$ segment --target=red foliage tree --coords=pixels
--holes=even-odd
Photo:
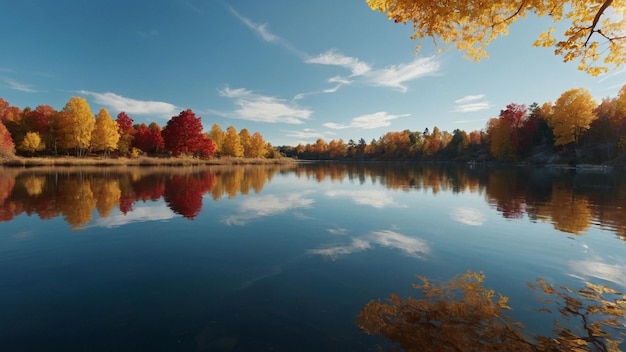
[[[137,148],[147,153],[153,152],[155,148],[153,142],[152,135],[151,131],[145,123],[141,123],[136,129],[135,136],[132,142],[133,147]]]
[[[46,136],[49,132],[50,124],[50,120],[53,115],[57,111],[49,105],[39,105],[33,110],[28,111],[23,118],[26,126],[29,131],[36,132],[40,134],[40,136]]]
[[[117,116],[116,122],[118,123],[120,130],[120,134],[126,133],[133,129],[133,122],[135,121],[124,112],[120,112]]]
[[[15,150],[15,146],[10,133],[2,122],[0,122],[0,156],[10,156],[14,154]]]
[[[201,142],[197,153],[197,155],[203,158],[209,158],[214,155],[216,151],[216,147],[212,140],[208,135],[204,134],[203,133]]]
[[[522,128],[525,120],[527,116],[528,111],[525,105],[521,105],[513,103],[507,105],[505,110],[501,110],[500,115],[501,120],[510,128],[510,138],[512,146],[515,152],[520,153],[522,148],[522,144],[524,144],[521,139],[522,135]]]
[[[171,118],[162,132],[165,148],[175,156],[183,154],[193,155],[198,153],[202,149],[203,143],[202,127],[201,118],[195,116],[191,109],[187,109],[178,115]]]
[[[161,128],[157,123],[153,122],[148,126],[151,132],[152,138],[152,142],[154,146],[155,150],[153,151],[156,153],[160,153],[163,151],[164,147],[164,140],[162,136],[162,133]]]

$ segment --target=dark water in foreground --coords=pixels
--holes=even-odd
[[[523,321],[531,332],[550,333],[552,318],[534,312],[538,304],[524,284],[540,276],[553,283],[578,287],[585,280],[626,291],[626,173],[595,173],[542,169],[499,169],[442,166],[306,164],[295,167],[266,166],[193,169],[62,169],[55,171],[0,169],[0,351],[375,351],[380,339],[363,334],[355,324],[357,313],[369,300],[388,297],[389,293],[417,294],[411,287],[416,274],[444,280],[469,269],[486,273],[486,285],[509,296],[515,319]]]

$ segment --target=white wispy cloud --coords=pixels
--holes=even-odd
[[[476,209],[472,208],[458,208],[453,210],[451,216],[453,220],[467,225],[474,226],[479,226],[483,224],[486,220],[486,216],[480,211]]]
[[[347,68],[352,71],[352,76],[359,76],[371,71],[372,68],[368,64],[363,62],[356,58],[344,55],[336,50],[335,49],[331,49],[315,57],[312,57],[305,60],[305,63],[314,64],[337,66]]]
[[[455,104],[464,104],[468,103],[472,101],[479,100],[483,99],[485,96],[484,94],[478,94],[476,95],[468,95],[454,101]]]
[[[39,91],[37,90],[30,85],[18,82],[14,80],[10,79],[4,79],[4,81],[10,89],[29,93],[34,93]]]
[[[320,132],[314,129],[306,128],[305,129],[298,131],[288,130],[284,130],[282,131],[286,136],[299,139],[310,139],[325,138],[325,133]]]
[[[385,127],[390,126],[392,120],[396,119],[400,117],[406,117],[411,115],[405,114],[396,115],[381,111],[373,114],[369,114],[363,115],[353,118],[349,124],[340,124],[331,122],[322,124],[324,126],[333,129],[345,129],[350,128],[369,129],[373,129],[381,127]]]
[[[440,68],[440,64],[434,57],[419,58],[407,63],[392,65],[379,69],[375,69],[369,64],[358,58],[345,55],[336,49],[330,49],[316,56],[312,56],[299,50],[287,40],[269,31],[267,24],[259,24],[240,14],[230,6],[229,11],[240,21],[257,34],[263,41],[282,46],[298,56],[307,64],[338,66],[350,70],[350,78],[358,78],[358,81],[370,86],[389,87],[405,93],[408,89],[406,83],[422,77],[435,74]],[[336,84],[332,87],[322,90],[323,93],[333,93],[343,86],[353,81],[340,77],[333,77],[328,82]],[[298,100],[307,95],[319,93],[318,92],[298,94],[292,100]]]
[[[440,67],[440,64],[434,57],[418,58],[410,63],[388,66],[382,69],[374,69],[368,72],[364,75],[367,79],[367,83],[371,85],[393,88],[405,93],[408,89],[406,83],[422,77],[432,75],[439,71]]]
[[[110,92],[100,93],[82,90],[78,93],[85,95],[92,96],[97,103],[105,106],[114,111],[123,111],[129,114],[142,115],[152,114],[166,117],[174,115],[179,108],[172,104],[164,102],[152,101],[145,101],[124,97]]]
[[[350,231],[346,229],[340,227],[337,227],[333,228],[328,228],[327,231],[332,234],[335,235],[348,235],[346,234]]]
[[[291,44],[290,42],[283,38],[270,32],[266,23],[260,24],[254,22],[248,18],[240,14],[232,7],[228,6],[229,11],[240,21],[253,31],[260,36],[263,41],[282,46],[297,55],[304,59],[309,56],[300,51]]]
[[[420,58],[408,63],[396,65],[391,65],[384,68],[377,69],[364,62],[357,58],[347,56],[339,52],[335,48],[321,54],[315,57],[310,58],[304,61],[310,64],[330,65],[348,68],[351,72],[350,80],[338,76],[331,78],[330,83],[334,79],[341,78],[342,82],[334,87],[324,90],[325,93],[334,92],[343,85],[357,81],[366,85],[393,88],[405,93],[408,89],[406,83],[428,75],[432,75],[439,71],[440,67],[440,63],[433,57]]]
[[[468,95],[454,101],[455,105],[452,112],[459,112],[463,113],[468,112],[473,112],[485,110],[490,108],[491,106],[488,102],[483,100],[486,96],[483,94],[479,94],[475,95]]]
[[[335,260],[342,255],[346,255],[371,249],[376,245],[384,247],[397,249],[412,257],[421,257],[426,254],[430,253],[430,248],[426,242],[418,238],[412,237],[389,230],[383,230],[381,231],[375,231],[365,235],[353,238],[349,244],[345,244],[310,250],[309,253],[316,254]]]
[[[376,190],[332,190],[325,193],[326,197],[347,197],[357,204],[370,206],[376,208],[387,208],[391,207],[398,208],[404,208],[405,206],[394,201],[392,196],[387,192]]]
[[[308,109],[299,107],[294,103],[287,100],[269,96],[262,95],[243,88],[233,89],[227,87],[218,91],[220,95],[227,98],[233,99],[235,105],[239,107],[232,112],[226,113],[217,113],[223,116],[260,122],[275,123],[300,124],[310,118],[313,112]]]
[[[297,209],[310,208],[315,200],[306,197],[309,191],[300,192],[281,195],[253,196],[246,198],[241,203],[238,209],[238,214],[230,216],[221,221],[227,225],[237,225],[242,226],[253,220],[263,217],[274,216],[283,213],[295,211]]]

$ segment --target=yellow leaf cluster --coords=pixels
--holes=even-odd
[[[422,282],[413,286],[422,291],[423,298],[408,297],[404,298],[392,293],[386,303],[372,300],[361,310],[356,323],[366,333],[379,335],[397,344],[400,349],[408,351],[519,351],[619,351],[620,338],[626,329],[624,324],[626,309],[618,303],[624,300],[622,293],[608,287],[589,283],[578,291],[565,286],[555,287],[543,279],[537,279],[537,284],[527,283],[531,288],[539,292],[541,300],[550,305],[557,305],[561,319],[554,319],[554,336],[527,335],[522,324],[513,320],[504,310],[510,310],[507,297],[495,292],[484,287],[484,274],[469,271],[444,283],[431,283],[426,277],[417,277]],[[550,308],[542,311],[552,314]]]
[[[412,39],[430,37],[436,46],[441,42],[454,46],[465,54],[468,59],[479,60],[488,56],[485,47],[499,36],[507,35],[509,26],[520,18],[524,18],[530,13],[539,17],[548,16],[555,22],[567,21],[569,26],[558,40],[553,37],[554,28],[550,28],[540,34],[534,46],[555,47],[555,54],[563,56],[564,61],[580,60],[578,68],[592,75],[597,75],[608,71],[609,64],[616,67],[626,62],[626,0],[494,0],[490,1],[460,0],[433,1],[427,0],[366,0],[370,8],[387,14],[388,18],[398,23],[412,23],[414,31]],[[417,51],[422,44],[418,42]]]
[[[95,124],[95,128],[92,133],[91,140],[91,147],[97,151],[107,151],[116,149],[120,138],[119,125],[111,117],[107,109],[102,108],[96,116]]]

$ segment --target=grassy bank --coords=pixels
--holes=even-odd
[[[128,158],[80,158],[65,156],[67,157],[49,157],[41,158],[37,157],[29,158],[20,157],[0,159],[0,166],[11,167],[24,167],[57,166],[65,167],[72,166],[95,166],[99,167],[118,166],[183,166],[206,165],[266,165],[291,163],[295,161],[290,158],[264,159],[258,158],[232,158],[228,157],[224,158],[203,159],[187,158],[158,158],[150,157]]]

